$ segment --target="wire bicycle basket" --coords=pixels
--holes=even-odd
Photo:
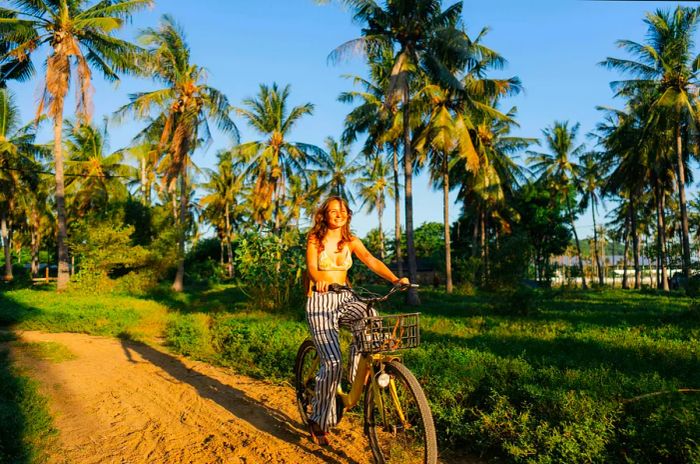
[[[419,319],[420,313],[408,313],[400,314],[367,317],[362,320],[363,325],[360,333],[358,337],[358,342],[359,350],[364,353],[375,353],[393,351],[417,347],[420,342],[420,328]]]

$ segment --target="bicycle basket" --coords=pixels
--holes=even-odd
[[[402,314],[368,317],[363,320],[364,325],[359,340],[360,351],[364,353],[376,353],[418,347],[420,340],[419,313],[410,313],[406,314]]]

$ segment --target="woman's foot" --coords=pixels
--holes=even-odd
[[[315,422],[309,419],[308,423],[309,429],[311,436],[313,442],[321,446],[325,446],[329,445],[328,433],[323,431],[321,427]]]

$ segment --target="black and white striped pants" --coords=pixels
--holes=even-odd
[[[365,303],[358,301],[349,291],[337,293],[331,291],[322,293],[314,293],[307,299],[306,310],[307,320],[314,343],[319,354],[320,362],[320,369],[316,376],[316,386],[315,395],[312,403],[313,409],[310,419],[317,423],[326,432],[337,424],[336,409],[336,396],[337,388],[342,376],[342,363],[338,331],[340,326],[348,327],[353,332],[361,328],[360,320],[368,316]],[[352,383],[359,359],[359,354],[353,342],[350,352],[351,361],[348,378]],[[376,316],[376,312],[373,308],[369,315]]]

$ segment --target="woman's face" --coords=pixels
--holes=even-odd
[[[332,200],[328,205],[326,212],[326,222],[329,229],[335,229],[343,227],[347,223],[348,217],[348,213],[346,208],[341,202],[337,200]]]

